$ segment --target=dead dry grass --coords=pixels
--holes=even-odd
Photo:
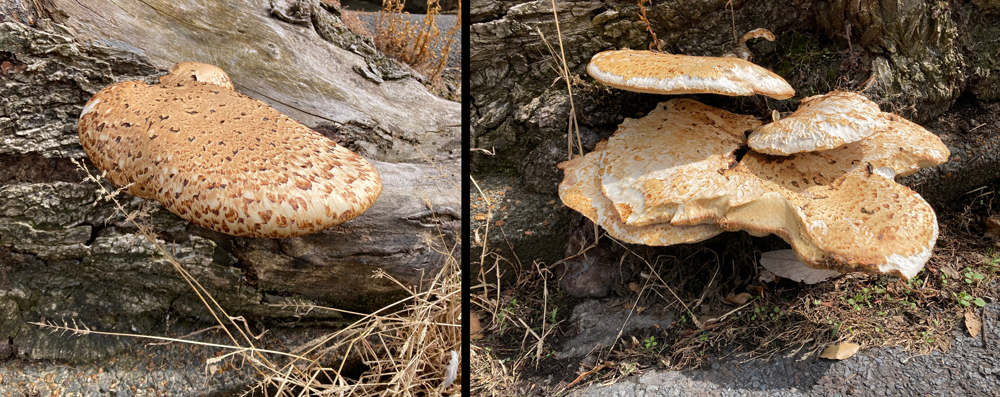
[[[462,2],[459,0],[456,24],[446,32],[442,32],[438,26],[435,19],[440,12],[439,0],[427,0],[427,12],[421,25],[411,21],[407,13],[403,11],[405,0],[383,0],[383,7],[376,20],[376,30],[374,41],[378,49],[393,58],[410,65],[433,81],[439,79],[447,64],[448,56],[461,28]],[[434,49],[440,49],[437,53]]]

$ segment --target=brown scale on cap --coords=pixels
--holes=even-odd
[[[887,121],[876,104],[861,94],[845,91],[834,91],[829,93],[805,98],[797,110],[787,117],[760,127],[750,135],[748,141],[751,148],[757,152],[775,155],[789,155],[798,153],[829,150],[864,139],[885,127]]]
[[[127,81],[107,87],[93,96],[83,109],[79,126],[80,140],[87,155],[112,183],[118,186],[132,184],[125,192],[138,197],[156,200],[184,219],[219,232],[237,236],[273,238],[287,238],[313,233],[357,217],[371,206],[381,191],[381,181],[375,169],[363,158],[284,115],[262,102],[232,91],[228,77],[213,65],[176,64],[170,75],[160,79],[166,84],[150,86],[138,81]],[[185,77],[194,70],[197,78]]]
[[[774,189],[743,205],[732,207],[718,223],[723,230],[745,230],[754,235],[776,234],[789,243],[803,264],[814,268],[889,274],[910,278],[916,275],[929,258],[938,235],[936,217],[931,207],[915,192],[876,173],[870,173],[863,169],[856,169],[824,184],[810,186],[799,193],[790,191],[770,182],[762,184]]]

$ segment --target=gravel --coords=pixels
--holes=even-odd
[[[809,358],[803,361],[796,361],[797,357],[790,358],[780,357],[768,361],[754,360],[743,362],[737,357],[713,363],[710,370],[669,371],[647,370],[610,386],[594,386],[577,391],[571,395],[580,396],[838,396],[844,395],[875,396],[915,395],[924,396],[999,396],[1000,392],[1000,328],[997,321],[1000,316],[1000,304],[992,303],[984,311],[983,332],[976,338],[971,337],[964,328],[955,330],[952,346],[946,353],[936,352],[922,356],[895,348],[880,348],[865,350],[846,360],[836,361]]]

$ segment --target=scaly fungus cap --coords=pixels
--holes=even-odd
[[[827,94],[814,96],[804,99],[799,107],[793,114],[780,120],[764,125],[752,133],[748,140],[749,145],[754,151],[775,155],[788,155],[796,153],[830,150],[866,138],[885,126],[886,122],[876,104],[860,94],[843,91],[835,91]]]
[[[560,198],[566,206],[575,210],[606,230],[610,236],[627,243],[655,246],[666,246],[683,243],[691,243],[706,240],[722,232],[715,224],[703,224],[691,226],[672,226],[668,224],[657,224],[639,227],[623,223],[611,202],[602,195],[597,175],[598,161],[602,152],[599,148],[593,152],[559,164],[558,168],[564,170],[565,176],[559,187]]]
[[[727,209],[729,189],[722,172],[736,165],[735,151],[745,145],[746,132],[761,124],[751,116],[738,115],[688,99],[674,99],[660,104],[646,116],[640,119],[626,119],[609,141],[600,161],[599,178],[603,194],[612,202],[624,223],[635,227],[668,222],[676,225],[687,225],[699,223],[715,214],[719,215]]]
[[[619,50],[602,52],[595,55],[588,66],[588,73],[598,81],[616,88],[631,91],[656,94],[684,94],[707,93],[735,96],[747,96],[759,94],[778,99],[792,98],[795,90],[781,77],[757,65],[741,59],[729,57],[706,57],[679,55],[647,51]]]
[[[214,83],[185,81],[182,86],[166,85],[149,86],[139,81],[127,81],[107,87],[93,96],[84,107],[79,124],[80,141],[89,158],[116,187],[132,184],[125,192],[138,197],[157,200],[166,208],[184,219],[219,232],[239,236],[278,238],[294,237],[319,231],[354,218],[369,208],[381,191],[381,180],[372,165],[356,154],[302,125],[262,102],[216,85],[219,80]]]
[[[746,230],[756,235],[775,234],[787,241],[804,264],[814,268],[834,269],[842,272],[859,271],[897,275],[906,278],[914,277],[930,257],[938,232],[936,217],[932,208],[915,192],[867,169],[856,169],[826,183],[809,185],[799,193],[777,188],[746,204],[732,207],[718,223],[723,230]]]

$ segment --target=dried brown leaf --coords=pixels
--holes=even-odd
[[[480,322],[477,315],[470,315],[470,339],[477,340],[483,338],[483,336],[481,333],[482,330]]]
[[[738,294],[734,294],[730,291],[725,298],[728,302],[732,303],[737,306],[745,304],[751,297],[750,293],[745,292]]]
[[[974,312],[966,312],[964,317],[966,327],[972,337],[975,338],[977,337],[982,328],[982,323],[978,315]]]
[[[820,356],[821,358],[825,358],[833,360],[843,360],[851,357],[860,349],[860,345],[848,342],[843,342],[838,344],[827,347]]]

